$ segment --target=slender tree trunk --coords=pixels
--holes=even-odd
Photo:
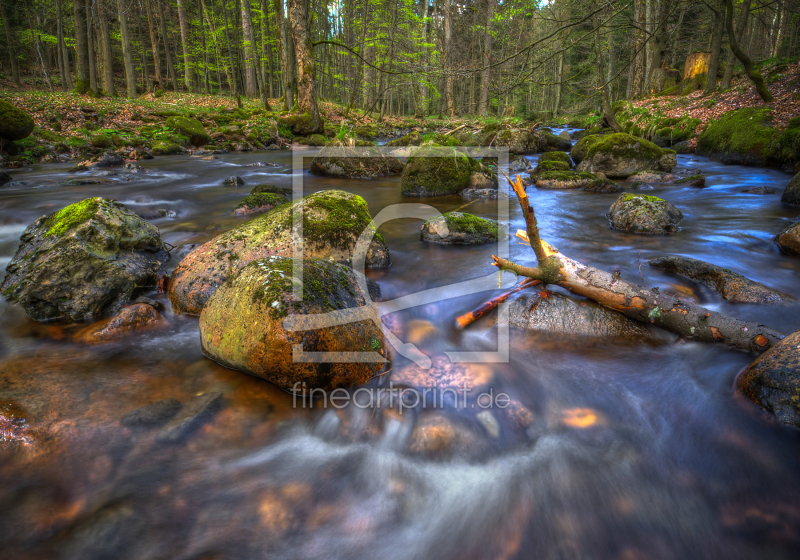
[[[121,43],[122,47],[127,90],[127,95],[129,99],[133,99],[137,97],[135,69],[131,49],[131,45],[127,19],[127,5],[126,7],[123,0],[117,0],[118,12],[118,17],[120,25]]]
[[[158,6],[160,29],[162,37],[164,42],[167,68],[173,87],[173,91],[178,92],[178,84],[176,72],[171,53],[171,48],[169,41],[164,13],[163,5],[160,1],[156,0]]]
[[[239,98],[238,80],[232,50],[232,43],[230,38],[228,16],[224,0],[222,3],[225,26],[225,33],[231,72],[233,91],[233,96]]]
[[[143,82],[145,86],[145,92],[152,91],[152,84],[147,61],[147,55],[144,35],[142,32],[142,22],[144,18],[144,14],[142,12],[142,7],[140,3],[138,12],[137,29],[138,37],[141,47],[141,57],[143,76]]]
[[[146,8],[151,45],[153,55],[154,69],[156,82],[162,89],[164,86],[159,50],[159,42],[156,35],[153,12],[152,14],[151,0],[143,0]]]
[[[636,39],[634,45],[634,59],[630,68],[627,97],[631,99],[639,96],[642,92],[645,62],[644,46],[645,42],[644,25],[644,8],[642,4],[642,0],[634,0],[634,14],[633,19],[637,27],[635,34]]]
[[[63,17],[61,0],[57,0],[56,4],[57,14],[57,46],[60,77],[63,91],[70,91],[72,88],[67,51],[64,39],[63,22]]]
[[[115,96],[115,91],[113,79],[113,53],[111,44],[110,33],[108,22],[108,16],[105,5],[105,0],[96,0],[98,8],[98,17],[100,24],[100,42],[103,61],[103,88],[107,96]]]
[[[88,53],[89,71],[90,81],[89,79],[90,89],[93,94],[97,94],[98,90],[97,73],[94,40],[93,25],[92,0],[85,0],[87,35]]]
[[[662,67],[663,54],[666,44],[666,20],[668,16],[670,4],[665,0],[661,0],[657,10],[654,10],[656,17],[654,33],[655,35],[652,41],[652,62],[647,80],[647,85],[646,90],[650,93],[655,93],[653,85],[653,80],[657,70]]]
[[[443,65],[445,74],[444,78],[445,82],[445,97],[446,113],[448,117],[452,117],[456,116],[456,110],[453,90],[452,61],[453,57],[452,46],[452,0],[443,0],[443,18],[444,34]]]
[[[494,15],[495,4],[496,0],[487,0],[487,9],[486,28],[484,40],[483,65],[484,67],[481,74],[480,95],[478,112],[482,117],[488,114],[490,71],[492,44],[492,22]],[[563,65],[563,54],[561,60]]]
[[[289,0],[289,14],[298,68],[297,83],[298,104],[301,111],[310,113],[312,120],[311,132],[324,133],[324,126],[317,107],[315,75],[315,66],[313,54],[313,50],[307,28],[310,0]]]
[[[206,31],[204,21],[204,9],[202,0],[199,0],[199,4],[200,14],[199,13],[201,42],[203,58],[203,89],[205,94],[210,94],[209,73],[209,69],[208,54],[206,38]]]
[[[76,54],[76,72],[75,93],[84,94],[88,92],[90,83],[89,68],[89,56],[87,39],[86,18],[84,0],[73,0],[73,11],[75,27],[76,42],[75,46]]]
[[[289,110],[293,108],[294,104],[294,69],[292,53],[294,52],[294,48],[291,33],[287,33],[286,16],[284,12],[283,4],[282,0],[274,0],[276,9],[276,13],[280,23],[281,60],[283,85],[284,110]]]
[[[268,84],[269,98],[275,99],[274,88],[274,64],[273,51],[271,42],[270,19],[268,16],[268,4],[267,0],[261,0],[262,11],[264,15],[264,49],[266,50],[266,54],[268,66],[269,79]]]
[[[16,86],[21,86],[19,70],[19,66],[16,53],[15,46],[14,36],[12,32],[11,25],[3,2],[0,0],[0,17],[2,17],[4,24],[4,28],[12,72],[12,78]]]
[[[736,56],[742,63],[748,76],[754,84],[758,93],[765,103],[773,102],[773,98],[767,87],[762,75],[754,67],[752,62],[749,57],[738,45],[733,27],[733,7],[732,0],[725,0],[726,11],[726,15],[725,19],[729,37],[730,47]]]
[[[242,0],[242,8],[241,15],[245,57],[245,68],[244,72],[245,82],[245,95],[249,98],[258,97],[258,85],[256,67],[257,53],[253,28],[250,0]]]
[[[26,15],[28,22],[32,40],[34,41],[38,58],[40,62],[44,80],[48,85],[50,92],[53,93],[54,89],[51,81],[48,75],[44,59],[41,52],[40,43],[40,36],[35,34],[31,13],[31,10],[27,0],[25,0]]]
[[[605,79],[606,74],[604,66],[601,43],[600,17],[596,12],[592,19],[594,35],[594,45],[597,67],[597,73],[598,89],[600,89],[603,115],[608,125],[616,132],[621,132],[621,128],[615,118],[611,105],[608,85]],[[596,10],[596,0],[592,1],[593,10]]]
[[[184,82],[187,90],[193,91],[193,73],[194,63],[190,48],[190,41],[188,23],[188,19],[183,6],[185,0],[177,0],[177,8],[181,38],[183,56],[184,74]]]
[[[703,95],[707,95],[713,92],[717,89],[716,85],[719,68],[721,46],[724,26],[725,24],[723,7],[720,1],[716,1],[712,7],[713,13],[713,19],[712,36],[710,52],[710,58],[707,76],[706,86]]]
[[[742,40],[748,21],[749,17],[751,0],[743,0],[740,10],[740,13],[736,23],[735,31],[736,35],[735,39],[737,43]],[[726,67],[720,89],[725,90],[729,89],[733,75],[734,69],[736,62],[736,56],[729,47],[727,56]]]

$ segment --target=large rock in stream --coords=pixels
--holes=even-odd
[[[7,140],[14,141],[22,140],[30,135],[34,128],[34,121],[32,117],[25,112],[4,100],[0,99],[0,138]]]
[[[797,173],[788,184],[781,198],[781,202],[796,206],[800,206],[800,173]]]
[[[586,142],[591,143],[586,150],[586,154],[577,167],[578,171],[603,172],[607,177],[623,179],[639,171],[650,170],[669,172],[677,165],[676,153],[671,150],[665,150],[646,140],[623,133],[617,133],[608,135],[587,137],[578,143]],[[575,154],[573,149],[573,159]]]
[[[736,380],[736,389],[754,402],[764,410],[774,415],[777,421],[800,429],[800,331],[796,331],[773,346],[739,374]]]
[[[685,276],[692,279],[717,291],[727,301],[739,303],[749,303],[770,304],[790,302],[796,300],[792,296],[779,292],[747,278],[730,270],[693,258],[670,255],[654,259],[649,262],[650,266]]]
[[[467,213],[455,212],[450,212],[425,221],[421,227],[421,238],[425,241],[447,244],[464,245],[489,243],[496,242],[503,233],[496,221],[482,218]]]
[[[292,301],[293,286],[301,282],[294,274],[294,259],[274,256],[253,261],[218,289],[203,309],[200,318],[201,343],[204,352],[217,362],[268,380],[287,391],[291,391],[297,383],[305,383],[305,389],[318,388],[328,390],[362,384],[381,371],[383,364],[379,362],[357,361],[350,363],[336,363],[294,362],[293,347],[301,344],[303,352],[376,352],[384,357],[388,356],[376,306],[368,301],[358,282],[358,273],[343,265],[320,259],[303,259],[302,264],[302,301]],[[352,308],[352,321],[320,328],[308,322],[307,316]],[[300,317],[300,330],[286,331],[284,321],[289,315]]]
[[[590,301],[582,301],[555,293],[548,294],[546,298],[539,295],[527,293],[520,296],[512,302],[509,309],[508,324],[530,330],[563,337],[570,335],[584,337],[629,340],[653,340],[653,336],[646,325],[628,318],[616,311],[610,310]]]
[[[413,151],[400,178],[402,195],[424,197],[456,194],[467,188],[497,188],[498,182],[496,174],[475,159],[454,148],[438,146],[424,146]]]
[[[167,250],[160,238],[158,229],[116,201],[97,197],[71,205],[50,216],[43,216],[27,228],[21,237],[22,244],[6,269],[7,274],[0,288],[5,298],[23,307],[28,315],[37,320],[69,319],[75,321],[92,321],[120,310],[140,287],[154,285],[158,271],[169,258]]]
[[[187,254],[175,270],[169,285],[169,296],[175,312],[199,314],[211,295],[230,277],[254,260],[277,255],[292,256],[294,244],[303,243],[303,255],[307,258],[322,258],[349,264],[356,242],[364,230],[373,226],[367,203],[359,196],[339,190],[327,190],[310,195],[291,205],[281,206],[216,237]],[[389,250],[381,235],[376,233],[367,253],[366,266],[372,268],[384,268],[390,265]],[[293,226],[294,211],[298,206],[303,218],[303,239],[299,238]]]
[[[800,220],[786,227],[776,236],[775,240],[784,252],[791,255],[800,255]]]
[[[638,194],[626,194],[621,195],[611,207],[607,215],[612,228],[632,233],[645,234],[660,234],[673,233],[679,231],[678,225],[683,217],[682,212],[673,205],[667,201],[656,197]]]
[[[309,170],[311,174],[331,177],[353,179],[372,179],[377,177],[400,174],[403,170],[403,164],[395,157],[386,155],[382,149],[375,146],[372,142],[349,139],[334,139],[312,159]]]

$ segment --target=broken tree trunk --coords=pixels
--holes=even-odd
[[[658,292],[657,288],[650,290],[623,280],[619,276],[581,263],[561,254],[554,248],[540,239],[534,210],[530,205],[519,176],[513,182],[509,179],[519,200],[526,221],[527,237],[537,257],[538,267],[523,266],[493,255],[494,266],[540,281],[544,284],[555,284],[641,322],[653,324],[687,338],[707,342],[721,342],[738,349],[761,353],[782,339],[784,335],[761,324],[738,320],[727,316]]]

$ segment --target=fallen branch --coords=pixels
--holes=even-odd
[[[456,128],[445,133],[444,136],[448,136],[466,127],[467,125],[466,123],[456,127]]]
[[[506,259],[493,256],[495,267],[548,284],[558,285],[638,321],[652,324],[690,339],[706,342],[721,342],[736,348],[761,353],[783,338],[783,334],[760,324],[738,320],[693,304],[659,293],[658,288],[650,290],[623,280],[619,276],[581,263],[563,255],[556,249],[540,239],[535,214],[525,193],[519,175],[514,182],[509,179],[519,200],[526,222],[527,231],[524,237],[529,241],[537,257],[538,266],[534,267],[520,265]]]
[[[460,316],[456,319],[458,327],[463,329],[487,314],[496,308],[513,294],[531,286],[540,284],[540,281],[527,278],[522,282],[511,290],[492,299],[484,303],[472,311]]]

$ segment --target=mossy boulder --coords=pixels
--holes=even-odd
[[[250,195],[255,195],[263,193],[272,193],[285,196],[286,197],[292,197],[292,187],[282,187],[270,184],[259,184],[251,188]]]
[[[447,244],[455,244],[460,245],[490,243],[497,241],[501,231],[496,221],[482,218],[467,213],[455,212],[449,212],[426,221],[421,225],[421,238],[425,241]]]
[[[797,173],[792,179],[787,186],[781,198],[781,202],[792,205],[800,206],[800,173]]]
[[[21,306],[35,320],[69,319],[75,321],[93,321],[104,315],[115,313],[130,300],[135,291],[143,286],[154,285],[157,274],[169,256],[156,228],[118,202],[99,197],[88,199],[66,207],[52,215],[39,218],[24,231],[18,251],[6,269],[6,276],[0,288],[6,299]]]
[[[210,240],[185,256],[173,273],[169,288],[169,297],[176,312],[199,314],[208,299],[225,281],[252,261],[272,256],[291,256],[296,245],[302,242],[304,258],[322,258],[346,264],[351,262],[356,242],[365,230],[374,226],[366,203],[360,196],[337,190],[327,190],[310,195],[293,204],[278,207]],[[370,268],[384,268],[390,265],[389,250],[382,236],[378,233],[373,237],[366,256],[366,266]],[[293,226],[295,209],[303,218],[303,239],[299,240]]]
[[[709,123],[698,138],[696,149],[698,155],[706,156],[713,160],[728,164],[752,165],[763,166],[769,161],[774,133],[771,109],[763,107],[747,107],[726,113],[716,120]]]
[[[579,171],[601,172],[610,178],[626,178],[638,171],[651,169],[668,172],[672,170],[677,164],[676,153],[671,150],[665,150],[642,138],[638,138],[625,133],[617,133],[602,136],[588,148],[586,156],[577,167]]]
[[[306,137],[319,132],[314,126],[313,119],[310,113],[306,112],[305,113],[285,116],[278,119],[281,124],[282,124],[292,132],[294,136],[299,136]]]
[[[531,178],[534,178],[540,174],[547,172],[560,171],[569,171],[571,168],[570,164],[562,161],[540,161],[535,168],[530,174]]]
[[[25,112],[4,100],[0,99],[0,138],[12,141],[17,141],[22,140],[29,136],[34,130],[34,121],[32,117]]]
[[[773,143],[771,158],[774,162],[781,164],[787,164],[797,170],[797,166],[800,161],[800,117],[794,117],[789,122],[787,128],[778,134]]]
[[[387,143],[386,146],[391,147],[397,147],[420,146],[423,141],[423,137],[421,133],[417,131],[413,131],[399,138],[397,138]]]
[[[683,217],[681,211],[667,201],[656,197],[639,194],[622,194],[611,207],[607,214],[611,228],[638,234],[664,234],[677,232],[679,229],[678,225]]]
[[[793,297],[774,290],[732,271],[697,259],[679,256],[671,255],[650,260],[650,267],[661,269],[690,278],[718,292],[722,298],[729,302],[740,303],[773,304],[795,301]]]
[[[791,255],[800,256],[800,220],[786,227],[776,236],[775,240],[784,252]]]
[[[569,152],[572,148],[572,143],[569,137],[565,138],[554,134],[548,131],[539,131],[535,134],[540,138],[540,147],[541,151],[546,152],[556,151],[561,152]]]
[[[244,216],[264,212],[270,210],[288,202],[288,198],[280,194],[270,193],[260,193],[256,194],[251,194],[244,198],[234,210],[234,215]]]
[[[759,406],[762,410],[773,415],[776,421],[800,429],[800,330],[789,335],[769,349],[738,375],[735,383],[738,391]]]
[[[409,158],[401,178],[401,190],[403,195],[424,197],[456,194],[469,187],[478,188],[486,188],[487,180],[496,186],[497,182],[496,175],[476,160],[454,148],[447,148],[439,146],[423,146],[415,150]]]
[[[554,171],[546,171],[536,174],[531,173],[531,177],[538,188],[562,190],[560,189],[579,189],[590,192],[609,193],[615,193],[623,191],[623,187],[606,178],[600,177],[592,173],[566,170],[558,170]],[[563,163],[559,162],[545,162],[550,164]]]
[[[210,142],[211,138],[206,132],[201,122],[196,119],[180,116],[168,117],[165,124],[176,131],[180,134],[187,137],[193,146],[200,147],[205,145]]]
[[[154,142],[151,150],[153,155],[174,155],[182,153],[185,151],[183,147],[175,143],[167,141],[157,141]]]
[[[701,174],[696,174],[677,179],[674,183],[676,185],[686,185],[694,187],[701,188],[705,187],[705,176]]]
[[[90,143],[93,147],[103,149],[109,149],[115,147],[111,137],[107,135],[103,134],[99,134],[92,137]]]
[[[583,137],[573,146],[570,155],[577,165],[582,162],[587,157],[589,148],[602,139],[601,135],[592,134]]]
[[[490,125],[482,131],[480,144],[484,146],[503,147],[508,148],[509,152],[518,155],[533,154],[540,151],[540,145],[541,141],[540,137],[525,130],[515,129],[497,129]]]
[[[552,151],[541,154],[538,159],[538,163],[541,164],[545,162],[561,162],[566,164],[570,167],[572,166],[572,162],[570,158],[569,154],[563,151]]]
[[[396,158],[385,154],[383,150],[375,146],[371,142],[361,141],[350,138],[345,140],[334,139],[323,148],[313,159],[310,166],[309,173],[316,175],[349,179],[372,179],[377,177],[400,174],[403,170],[403,164]]]
[[[287,391],[318,388],[326,391],[365,383],[385,366],[380,360],[387,358],[387,349],[377,309],[362,288],[366,280],[347,266],[320,259],[295,260],[287,257],[271,256],[252,261],[217,290],[202,310],[199,323],[203,352],[221,364],[265,379]],[[325,363],[293,360],[297,345],[301,346],[303,352],[361,352],[375,354],[379,360]],[[352,317],[351,321],[320,328],[304,321],[304,317],[341,311]],[[291,331],[286,329],[286,317],[298,319],[300,329]],[[293,301],[293,287],[300,284],[303,300]],[[302,269],[302,278],[295,275],[295,264]]]

